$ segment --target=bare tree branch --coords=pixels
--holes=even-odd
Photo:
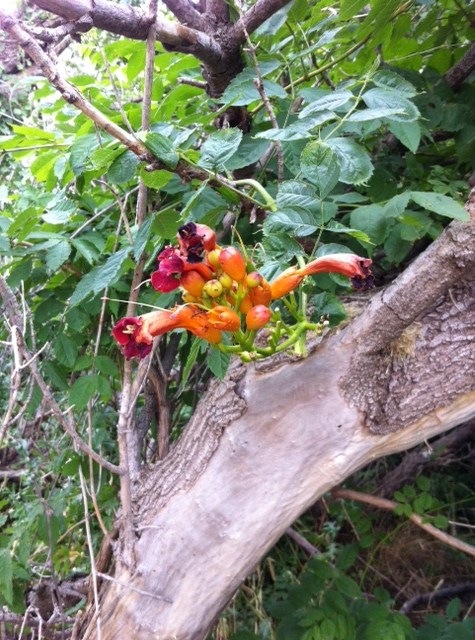
[[[473,42],[471,46],[457,63],[446,73],[444,77],[446,81],[452,89],[452,90],[457,91],[465,80],[475,69],[475,42]]]
[[[246,31],[249,35],[254,31],[270,17],[289,2],[291,0],[257,0],[253,7],[246,12],[235,24],[232,29],[230,35],[230,41],[234,44],[241,44],[245,42],[246,38]]]
[[[475,547],[451,535],[424,521],[423,517],[413,512],[408,518],[422,529],[442,542],[462,552],[475,557]],[[389,510],[394,512],[398,506],[397,502],[360,492],[347,489],[336,489],[332,491],[333,497],[347,499],[364,503],[382,509]]]
[[[204,18],[193,6],[188,0],[163,0],[164,3],[168,8],[178,19],[183,25],[196,29],[205,33],[209,25]]]
[[[146,40],[152,20],[148,12],[125,5],[103,0],[64,0],[60,2],[56,0],[33,0],[36,5],[43,9],[73,21],[81,20],[83,30],[94,27],[133,39]],[[202,61],[209,64],[217,63],[223,54],[217,42],[203,31],[193,29],[182,24],[170,21],[157,15],[155,26],[157,39],[166,45],[171,46],[174,50],[192,54]]]

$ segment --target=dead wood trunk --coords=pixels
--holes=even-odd
[[[165,460],[144,471],[135,490],[137,539],[136,548],[137,565],[132,569],[117,564],[114,582],[104,582],[100,613],[85,620],[77,638],[96,639],[99,623],[103,640],[133,637],[137,640],[200,640],[205,638],[217,616],[259,560],[294,521],[317,498],[375,458],[406,449],[475,416],[475,332],[473,321],[475,306],[475,223],[452,225],[394,284],[374,296],[369,306],[345,328],[328,337],[304,360],[243,365],[236,363],[225,382],[212,384],[183,436]],[[473,215],[475,195],[469,208]]]

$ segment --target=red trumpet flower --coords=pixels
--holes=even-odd
[[[272,299],[277,299],[286,295],[298,286],[305,276],[320,273],[340,273],[349,277],[354,288],[361,290],[366,290],[374,286],[374,280],[370,268],[372,261],[367,258],[363,258],[353,254],[339,253],[322,256],[314,260],[302,268],[294,267],[289,268],[281,274],[271,283]]]

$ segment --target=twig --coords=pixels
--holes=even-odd
[[[102,640],[102,633],[98,587],[97,572],[95,563],[95,559],[89,519],[86,485],[82,470],[79,466],[79,473],[85,518],[85,526],[87,543],[90,559],[93,589],[95,614],[97,630],[97,640]]]
[[[422,529],[442,542],[462,552],[475,557],[475,547],[458,539],[444,532],[432,525],[424,522],[422,517],[414,513],[409,516],[409,519]],[[365,503],[375,507],[380,508],[394,512],[398,506],[397,502],[368,494],[346,489],[334,489],[332,492],[333,497],[347,499]]]
[[[183,77],[179,77],[177,80],[178,84],[184,84],[205,90],[207,89],[207,83],[202,81],[196,80],[191,78]]]
[[[320,554],[320,551],[303,536],[291,527],[286,530],[285,534],[292,539],[311,557],[313,557]]]
[[[111,71],[110,65],[105,54],[104,50],[101,50],[102,55],[103,63],[107,72],[109,79],[116,101],[117,107],[121,115],[123,121],[130,134],[135,137],[135,133],[131,124],[123,107],[120,94],[118,90],[117,85],[115,81],[114,76]]]
[[[45,400],[51,408],[53,414],[65,431],[72,439],[75,445],[82,451],[92,458],[99,464],[112,473],[119,474],[123,474],[123,469],[107,461],[84,442],[75,429],[73,421],[70,415],[62,412],[37,367],[36,362],[29,351],[21,331],[17,329],[18,346],[20,355],[23,361],[29,362],[28,367],[40,390]],[[3,300],[7,317],[8,317],[11,325],[17,327],[21,326],[21,316],[19,306],[16,299],[4,278],[0,274],[0,294]]]
[[[256,77],[253,81],[260,96],[270,120],[273,128],[279,130],[279,126],[271,104],[265,90],[263,78],[259,65],[256,53],[256,49],[253,44],[250,38],[249,33],[243,23],[243,29],[248,45],[248,50],[252,58],[256,73]],[[273,145],[276,151],[277,159],[277,173],[278,181],[282,183],[284,176],[284,162],[282,144],[278,139]],[[241,19],[243,17],[241,12]]]
[[[409,615],[416,606],[426,604],[430,604],[433,600],[438,601],[447,598],[452,598],[465,593],[475,593],[475,582],[468,582],[432,591],[414,596],[405,602],[399,610],[403,615]]]

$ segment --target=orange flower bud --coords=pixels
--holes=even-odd
[[[298,286],[302,280],[305,274],[299,273],[297,267],[294,266],[287,269],[272,282],[270,284],[271,294],[272,300],[280,298],[288,294]]]
[[[271,311],[267,306],[261,305],[256,305],[250,309],[246,316],[246,325],[248,329],[253,330],[257,330],[265,326],[269,322],[271,315]]]
[[[234,280],[241,282],[245,276],[246,270],[246,265],[244,259],[239,250],[234,247],[227,247],[220,252],[219,259],[219,264],[223,272],[229,275]]]
[[[236,332],[240,328],[241,324],[240,318],[237,313],[228,307],[222,305],[218,305],[207,312],[207,320],[209,325],[214,328],[224,331]]]
[[[272,294],[271,285],[262,277],[262,282],[256,287],[250,290],[249,294],[252,301],[253,305],[260,305],[269,306],[272,299]]]
[[[180,284],[188,293],[197,298],[201,297],[204,285],[206,284],[206,280],[195,270],[190,270],[183,273],[180,278]]]
[[[241,302],[239,309],[240,313],[247,314],[250,309],[252,308],[253,304],[250,295],[246,295],[242,301]]]
[[[223,286],[219,280],[213,279],[206,282],[203,288],[203,292],[207,294],[210,298],[218,298],[223,292]]]
[[[256,287],[262,283],[263,279],[263,277],[257,272],[250,272],[246,277],[245,282],[248,288],[251,289]]]

